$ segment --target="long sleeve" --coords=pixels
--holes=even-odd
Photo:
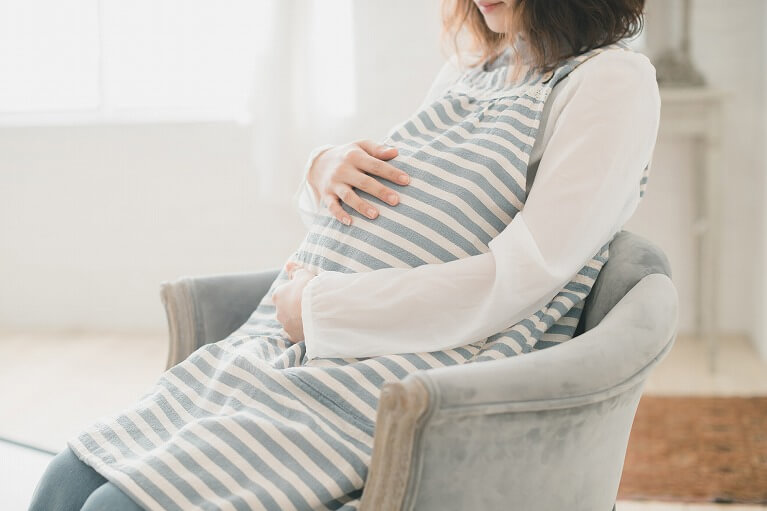
[[[311,150],[303,169],[301,182],[292,199],[294,205],[298,210],[302,220],[306,227],[310,227],[314,215],[319,209],[319,201],[307,179],[308,172],[317,157],[327,149],[334,146],[331,144],[323,144]]]
[[[499,235],[492,239],[487,253],[439,264],[425,264],[411,269],[389,268],[359,273],[324,272],[307,283],[302,296],[302,316],[308,357],[364,357],[398,353],[444,350],[475,342],[515,324],[547,304],[596,252],[619,231],[638,206],[641,171],[650,163],[659,125],[660,101],[654,69],[647,58],[638,53],[631,59],[606,51],[599,62],[586,62],[574,71],[553,105],[549,121],[552,131],[540,162],[534,185],[523,208]]]
[[[302,179],[296,191],[293,196],[293,204],[298,210],[304,224],[310,228],[313,215],[319,210],[319,203],[307,179],[308,172],[317,156],[327,148],[334,147],[330,144],[325,144],[315,148],[311,151],[303,170]],[[418,110],[427,105],[436,97],[441,94],[444,90],[460,76],[460,71],[456,57],[454,56],[444,63],[431,85],[421,105]]]

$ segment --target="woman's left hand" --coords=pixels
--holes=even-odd
[[[285,268],[289,275],[290,281],[276,288],[272,296],[276,309],[276,318],[282,325],[289,337],[289,340],[295,343],[304,340],[302,313],[301,305],[302,301],[302,293],[305,286],[316,274],[307,270],[295,262],[290,262],[286,264]]]

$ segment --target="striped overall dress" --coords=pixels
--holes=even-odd
[[[306,359],[304,342],[290,343],[277,320],[271,296],[275,288],[289,280],[284,268],[248,321],[226,339],[201,347],[181,363],[165,372],[151,390],[130,408],[100,420],[68,442],[75,454],[148,510],[292,510],[357,509],[371,459],[376,411],[381,386],[418,370],[491,360],[548,348],[573,337],[587,295],[609,254],[606,243],[547,305],[525,319],[485,339],[452,350],[363,358]],[[527,162],[538,132],[543,105],[553,87],[579,64],[610,47],[632,51],[621,41],[564,60],[554,71],[544,74],[527,71],[513,84],[504,83],[509,61],[487,69],[479,65],[464,72],[443,95],[390,131],[385,142],[398,148],[398,156],[388,162],[411,175],[410,185],[399,188],[400,202],[395,208],[361,191],[364,198],[378,205],[380,215],[372,221],[344,205],[355,221],[348,227],[322,209],[298,249],[289,257],[313,271],[363,272],[388,267],[414,267],[427,263],[441,263],[489,251],[488,245],[525,205]],[[640,198],[646,185],[647,168],[641,177]]]

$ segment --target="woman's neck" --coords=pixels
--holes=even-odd
[[[513,51],[521,55],[521,62],[529,63],[531,58],[531,54],[528,41],[519,35],[517,38],[514,46],[509,46],[494,58],[489,59],[484,63],[482,67],[484,71],[489,71],[508,64]],[[573,50],[572,46],[566,38],[560,35],[558,38],[558,58],[564,58],[572,54]],[[552,50],[547,48],[546,53],[550,54]]]

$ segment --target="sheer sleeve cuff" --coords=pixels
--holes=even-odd
[[[303,169],[301,181],[298,188],[293,196],[293,202],[298,210],[305,225],[310,226],[314,215],[319,211],[320,205],[318,200],[312,188],[307,179],[309,170],[318,156],[326,150],[335,146],[332,144],[324,144],[315,148],[311,151]]]

